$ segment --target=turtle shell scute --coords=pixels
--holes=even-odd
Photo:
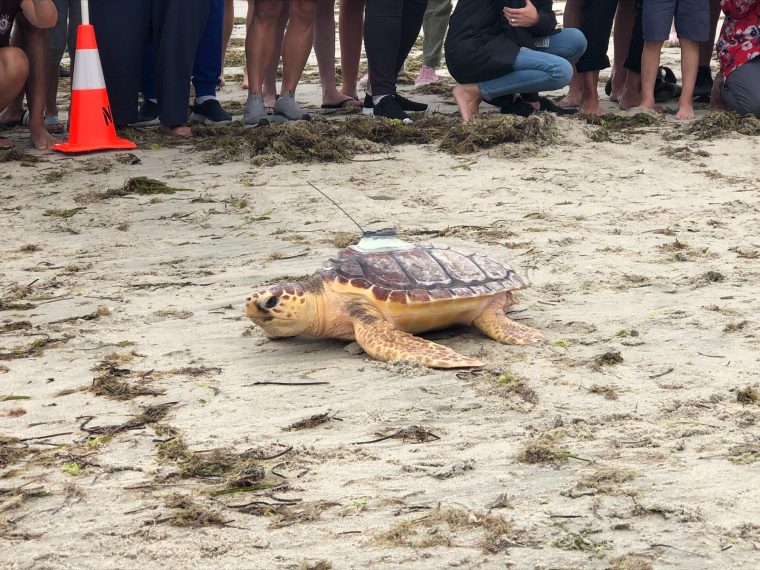
[[[342,250],[328,260],[317,273],[327,283],[333,282],[357,289],[370,289],[376,299],[395,303],[420,302],[491,295],[498,292],[525,288],[527,285],[510,266],[481,255],[473,253],[466,254],[447,247],[438,247],[428,244],[415,244],[410,248],[376,252],[365,252],[350,247]]]

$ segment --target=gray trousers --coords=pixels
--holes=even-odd
[[[436,69],[440,64],[445,35],[447,30],[452,9],[452,0],[428,0],[428,4],[423,21],[423,65]]]
[[[741,114],[752,114],[760,118],[760,57],[756,57],[734,70],[724,82],[722,88],[722,95],[729,108]]]
[[[81,4],[80,0],[54,0],[55,5],[58,13],[58,18],[56,26],[48,31],[48,38],[51,54],[51,60],[53,64],[59,65],[65,51],[68,50],[71,61],[73,62],[75,55],[77,29],[81,22]]]

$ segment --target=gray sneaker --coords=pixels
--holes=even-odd
[[[252,127],[265,126],[278,123],[284,123],[286,119],[275,115],[268,115],[261,95],[257,94],[249,96],[245,106],[243,121],[245,127]]]
[[[275,114],[284,117],[289,120],[310,120],[311,118],[310,114],[306,111],[300,108],[295,101],[294,92],[292,91],[287,94],[283,95],[276,100],[275,105]]]

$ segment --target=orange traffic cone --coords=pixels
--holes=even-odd
[[[114,125],[93,26],[88,24],[78,26],[75,64],[72,85],[72,98],[69,125],[69,142],[54,145],[52,149],[66,153],[77,153],[113,149],[135,149],[136,144],[128,140],[117,137]]]

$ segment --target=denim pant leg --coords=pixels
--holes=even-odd
[[[582,34],[577,29],[568,29],[549,37],[549,46],[534,49],[522,48],[515,59],[512,72],[495,79],[478,83],[478,87],[484,99],[491,100],[509,94],[549,91],[562,88],[569,83],[573,73],[573,68],[569,60],[578,58],[585,51],[586,41]]]
[[[222,71],[222,43],[224,12],[224,0],[212,0],[210,11],[205,28],[197,49],[193,69],[192,82],[195,88],[195,97],[216,96],[216,86]]]

